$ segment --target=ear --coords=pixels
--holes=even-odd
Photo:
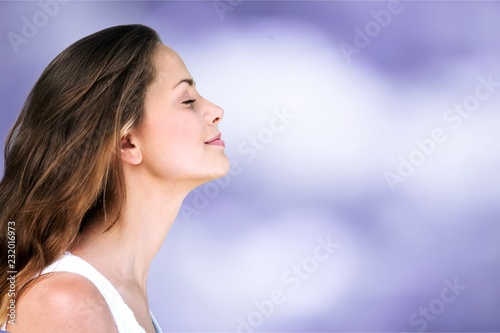
[[[121,161],[134,165],[139,165],[142,161],[142,153],[135,137],[132,133],[128,133],[121,138],[120,143]]]

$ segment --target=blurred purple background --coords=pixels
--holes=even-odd
[[[153,265],[149,282],[151,308],[165,332],[399,331],[500,331],[500,111],[500,2],[467,2],[229,1],[83,1],[1,2],[0,135],[3,142],[33,84],[50,61],[68,45],[84,36],[108,26],[138,22],[156,28],[163,40],[183,57],[202,95],[222,106],[226,113],[221,128],[234,169],[228,177],[201,187],[188,196],[173,227]]]

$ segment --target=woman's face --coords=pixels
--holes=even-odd
[[[192,181],[197,184],[226,175],[229,170],[229,161],[224,152],[224,142],[219,139],[220,135],[218,125],[222,118],[224,113],[222,109],[202,97],[197,91],[192,77],[181,58],[172,50],[165,46],[161,45],[155,59],[157,73],[154,81],[147,90],[145,101],[145,112],[143,121],[135,133],[141,152],[143,165],[149,174],[158,180]]]

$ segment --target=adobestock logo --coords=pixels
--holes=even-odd
[[[387,171],[383,174],[391,192],[395,192],[397,183],[403,183],[416,172],[417,168],[422,166],[426,161],[438,151],[438,147],[447,140],[449,136],[444,128],[438,127],[432,130],[429,137],[413,141],[417,147],[409,153],[407,157],[402,156],[398,156],[399,164],[395,172]],[[450,126],[451,130],[458,130],[462,125],[465,119],[470,118],[479,108],[481,103],[491,98],[500,85],[500,81],[494,81],[492,73],[487,76],[478,76],[479,83],[475,88],[473,93],[465,97],[461,104],[454,104],[452,108],[445,110],[442,115],[443,121]]]
[[[228,0],[222,1],[218,0],[216,1],[212,1],[212,4],[221,22],[222,21],[224,20],[224,15],[227,11],[231,12],[244,1],[242,0]]]
[[[272,143],[277,135],[285,130],[297,116],[296,114],[289,112],[286,106],[281,109],[272,109],[273,113],[266,127],[262,128],[254,135],[249,136],[239,144],[237,149],[239,154],[246,157],[247,162],[253,161],[259,153]],[[215,199],[230,183],[234,177],[242,173],[243,167],[238,161],[232,160],[230,170],[227,176],[210,182],[203,185],[192,192],[190,203],[186,202],[182,204],[179,214],[189,224],[193,216],[197,216],[210,205],[211,200]]]
[[[317,271],[321,263],[326,261],[331,257],[335,250],[341,245],[332,241],[329,234],[326,239],[319,237],[316,239],[317,245],[313,251],[312,255],[306,257],[298,264],[294,264],[282,274],[282,283],[288,286],[288,292],[296,292],[304,282],[309,279],[311,275]],[[263,324],[265,319],[271,317],[274,313],[277,306],[283,304],[287,299],[285,290],[278,288],[274,288],[269,294],[269,298],[259,301],[257,300],[253,302],[255,309],[245,316],[239,316],[236,318],[237,324],[236,332],[241,333],[250,333]]]
[[[267,127],[261,128],[256,135],[248,136],[246,140],[242,141],[238,146],[238,151],[241,155],[246,156],[246,160],[249,162],[255,159],[259,152],[264,150],[275,138],[277,134],[282,132],[290,125],[292,120],[294,120],[298,117],[296,114],[290,113],[285,106],[282,110],[274,109],[273,111],[274,115],[270,119]]]
[[[230,169],[227,175],[221,178],[217,179],[205,184],[197,189],[193,190],[192,200],[190,204],[186,203],[182,205],[179,214],[188,224],[191,222],[191,218],[200,214],[202,210],[206,209],[209,205],[212,199],[216,198],[222,190],[228,186],[233,178],[241,173],[243,170],[238,161],[230,161]]]
[[[20,50],[20,46],[23,44],[27,44],[38,35],[40,29],[46,26],[52,18],[53,18],[60,12],[60,5],[68,3],[69,0],[50,0],[46,1],[37,1],[40,10],[32,14],[30,18],[23,16],[21,19],[22,25],[19,33],[9,32],[7,36],[15,53],[18,54]]]
[[[403,8],[400,1],[389,1],[387,4],[387,9],[382,9],[378,11],[373,10],[369,11],[373,19],[366,23],[363,30],[356,26],[354,29],[355,35],[353,39],[353,45],[343,42],[339,45],[344,57],[348,64],[351,63],[353,54],[359,54],[364,49],[370,45],[371,41],[381,33],[383,29],[387,27],[392,22],[393,16],[402,12]]]
[[[467,289],[468,287],[464,285],[460,285],[457,278],[455,278],[452,283],[446,278],[443,282],[445,286],[440,293],[440,297],[434,299],[430,301],[427,307],[420,306],[418,310],[409,315],[409,324],[414,327],[418,327],[417,331],[422,332],[426,330],[429,322],[434,322],[440,314],[441,314],[445,311],[446,307],[455,302],[462,293],[462,291]]]

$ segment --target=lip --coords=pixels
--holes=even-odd
[[[225,144],[223,140],[221,140],[221,133],[220,133],[211,139],[205,142],[205,144],[207,144],[212,145],[225,147]]]

